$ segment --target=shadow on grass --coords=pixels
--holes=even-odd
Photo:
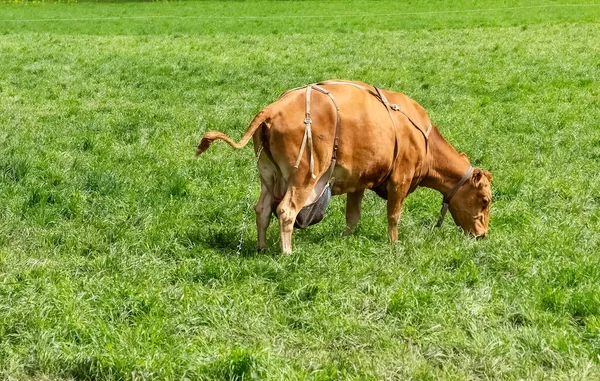
[[[260,250],[256,248],[257,238],[254,236],[250,238],[248,234],[244,234],[240,249],[240,227],[232,227],[221,230],[208,232],[210,233],[202,237],[198,237],[196,244],[204,248],[214,250],[218,252],[224,256],[246,258],[251,258],[258,255],[265,256],[274,256],[280,253],[279,244],[276,245],[272,242],[268,242],[267,248]]]
[[[246,258],[261,256],[277,256],[281,254],[281,250],[278,227],[274,226],[270,226],[267,236],[267,248],[259,250],[256,248],[257,240],[256,233],[246,232],[243,238],[241,249],[239,248],[240,240],[240,227],[233,227],[209,232],[208,234],[194,235],[192,247],[197,246],[207,249],[214,250],[225,256],[236,256],[239,249],[239,256]],[[313,226],[303,230],[298,229],[294,229],[292,239],[293,247],[300,245],[313,246],[328,243],[340,244],[353,237],[358,237],[375,242],[387,243],[387,231],[376,231],[358,226],[351,236],[347,237],[343,236],[343,226],[323,221],[321,227]]]

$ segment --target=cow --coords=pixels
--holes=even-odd
[[[405,198],[419,186],[435,189],[444,195],[438,227],[449,209],[455,223],[467,234],[482,238],[488,233],[492,173],[479,168],[473,168],[465,154],[459,154],[442,136],[419,104],[402,93],[385,90],[357,81],[330,80],[287,91],[276,101],[266,107],[255,116],[240,142],[236,143],[223,133],[215,131],[205,133],[197,149],[197,155],[204,153],[215,139],[223,140],[236,149],[244,147],[252,137],[260,176],[261,194],[255,207],[258,238],[257,245],[259,250],[266,246],[266,231],[273,212],[278,217],[282,252],[292,254],[292,235],[294,224],[304,227],[321,219],[331,195],[347,194],[345,235],[350,234],[360,219],[361,203],[365,190],[370,189],[387,202],[388,236],[391,242],[398,241],[397,227]]]

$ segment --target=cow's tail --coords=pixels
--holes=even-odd
[[[205,133],[197,147],[196,156],[198,156],[207,150],[214,140],[220,139],[224,141],[234,148],[238,149],[243,148],[261,125],[265,124],[269,129],[270,123],[270,113],[267,108],[258,113],[250,124],[241,140],[237,143],[222,132],[212,131]]]

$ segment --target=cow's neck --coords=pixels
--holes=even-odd
[[[429,137],[429,152],[428,156],[429,166],[427,174],[419,185],[434,189],[445,195],[451,189],[455,186],[469,168],[470,165],[467,159],[459,154],[441,135],[438,130],[434,127]]]

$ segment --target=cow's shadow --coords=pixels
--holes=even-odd
[[[275,216],[271,215],[267,236],[267,247],[259,251],[256,247],[257,240],[256,231],[256,226],[253,219],[248,218],[246,230],[243,235],[243,241],[240,250],[239,246],[241,230],[241,225],[222,225],[208,229],[208,233],[195,235],[194,246],[200,246],[205,249],[214,250],[225,256],[253,257],[258,255],[275,256],[280,255],[281,251],[278,220]],[[345,197],[333,198],[325,217],[321,222],[306,229],[300,229],[294,228],[293,235],[293,243],[305,242],[316,245],[337,240],[342,241],[349,238],[343,236],[345,224]],[[360,237],[377,242],[385,242],[387,238],[387,224],[380,224],[375,228],[369,218],[384,218],[385,214],[383,204],[378,204],[380,200],[373,195],[365,200],[373,199],[377,202],[370,201],[367,207],[376,211],[369,216],[365,216],[352,233],[350,237]]]
[[[257,240],[255,229],[248,229],[243,235],[243,239],[240,247],[240,238],[241,232],[239,227],[233,227],[213,231],[201,239],[197,244],[203,248],[213,250],[218,252],[224,256],[247,258],[254,257],[258,255],[272,256],[280,254],[279,239],[274,240],[269,238],[274,238],[269,235],[267,241],[267,248],[259,250],[256,248]]]
[[[265,249],[258,250],[256,246],[257,242],[256,232],[256,228],[250,228],[244,233],[242,242],[240,248],[240,228],[236,227],[226,228],[213,231],[196,240],[193,245],[207,249],[216,251],[225,256],[254,257],[258,255],[271,256],[276,256],[281,254],[281,248],[278,227],[274,226],[270,226],[267,232],[267,245]],[[302,240],[314,244],[320,244],[324,241],[324,236],[308,229],[304,230],[294,229],[294,237],[302,236]],[[338,239],[343,239],[340,229]],[[336,230],[336,236],[338,235]]]
[[[203,241],[203,246],[211,248],[216,250],[228,252],[237,250],[237,247],[239,239],[239,232],[236,233],[235,229],[229,229],[225,230],[220,230],[211,232],[211,234],[207,235]]]

